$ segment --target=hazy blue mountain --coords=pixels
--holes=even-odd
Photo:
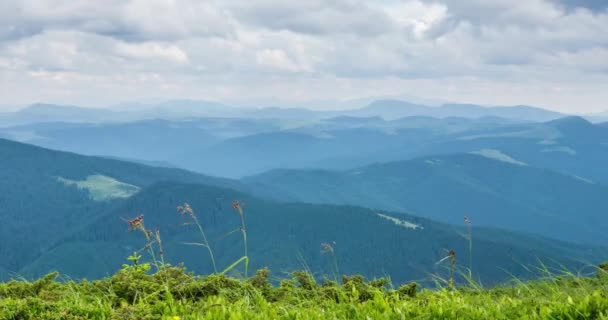
[[[362,128],[326,131],[302,129],[291,131],[272,132],[225,140],[208,148],[203,148],[188,150],[169,161],[189,169],[205,173],[229,177],[237,177],[258,173],[275,168],[299,168],[323,166],[328,167],[335,165],[342,167],[349,166],[349,160],[343,161],[333,159],[353,157],[355,155],[374,154],[384,149],[397,148],[407,143],[418,144],[431,137],[432,133],[420,129],[400,130],[396,132],[387,132],[383,130]]]
[[[10,139],[58,150],[69,151],[89,155],[99,155],[129,159],[142,162],[167,162],[186,150],[205,148],[217,143],[225,139],[279,129],[279,124],[275,121],[261,119],[257,120],[218,118],[208,118],[177,121],[157,120],[151,120],[123,123],[85,124],[63,123],[39,123],[12,127],[0,129],[0,136]]]
[[[608,167],[602,164],[608,160],[608,131],[603,125],[595,125],[579,117],[568,117],[541,123],[529,122],[490,116],[474,119],[459,117],[436,118],[425,116],[406,117],[388,121],[378,117],[335,116],[330,118],[310,120],[302,122],[282,119],[202,118],[176,121],[154,120],[120,123],[90,124],[58,123],[40,123],[0,129],[0,136],[45,147],[84,154],[133,159],[138,162],[165,163],[207,174],[231,177],[239,177],[279,168],[302,168],[349,169],[374,163],[409,159],[429,155],[494,149],[511,155],[531,165],[547,168],[593,181],[608,184]]]
[[[454,118],[441,119],[426,117],[411,117],[388,121],[378,117],[353,117],[342,116],[321,120],[315,123],[284,130],[267,132],[224,140],[208,148],[190,148],[169,161],[188,169],[210,174],[231,177],[238,177],[257,173],[276,168],[328,168],[345,169],[381,161],[403,159],[443,139],[450,139],[455,133],[477,132],[512,125],[513,121],[500,118],[487,117],[478,119]]]
[[[349,111],[350,115],[365,116],[380,116],[388,120],[393,120],[399,118],[412,116],[449,117],[464,117],[468,118],[497,117],[512,119],[532,121],[545,121],[563,117],[564,115],[559,113],[539,108],[526,106],[492,107],[486,107],[470,104],[445,104],[439,107],[432,107],[421,105],[399,100],[378,100],[361,109]]]
[[[298,203],[279,203],[261,200],[232,190],[193,184],[159,183],[143,190],[83,229],[57,245],[31,264],[21,270],[21,274],[34,275],[55,269],[73,277],[85,277],[94,278],[113,273],[133,251],[141,248],[146,244],[142,234],[128,231],[124,215],[143,213],[146,226],[161,229],[166,259],[174,263],[184,262],[186,266],[200,273],[207,273],[213,271],[208,256],[203,248],[185,245],[184,242],[197,242],[201,238],[193,226],[183,225],[189,221],[176,213],[176,205],[186,201],[191,204],[205,227],[216,256],[218,267],[222,269],[243,255],[243,245],[239,232],[225,236],[240,225],[239,216],[231,207],[231,202],[236,198],[244,205],[252,270],[267,266],[279,277],[287,275],[291,271],[307,267],[320,277],[334,275],[332,257],[320,253],[321,242],[334,243],[339,273],[360,273],[370,277],[390,276],[395,283],[415,280],[430,283],[431,274],[447,275],[446,269],[436,264],[446,253],[445,249],[453,249],[459,253],[459,265],[468,265],[466,240],[462,237],[463,229],[408,215],[347,206],[313,205]],[[606,249],[574,245],[538,237],[492,229],[475,228],[474,273],[487,284],[511,278],[507,272],[523,277],[533,276],[524,267],[538,264],[538,259],[552,265],[554,259],[575,270],[584,265],[575,259],[592,262],[608,253]]]
[[[224,115],[234,109],[233,107],[217,102],[212,101],[194,100],[172,100],[164,102],[142,109],[155,110],[161,113],[167,113],[182,114],[188,117],[197,117],[202,116],[207,117]],[[236,114],[240,110],[234,110]]]
[[[378,116],[368,117],[341,116],[322,120],[315,124],[303,127],[303,129],[313,129],[329,131],[339,129],[345,129],[364,128],[381,130],[388,133],[393,133],[396,131],[404,129],[423,129],[434,135],[444,135],[453,134],[475,130],[493,129],[522,122],[509,119],[494,117],[485,117],[473,119],[462,117],[455,117],[437,118],[426,116],[413,116],[400,118],[393,120],[387,121]]]
[[[580,178],[533,167],[497,150],[486,149],[476,153],[428,157],[413,160],[380,164],[344,171],[304,170],[277,170],[244,179],[255,194],[280,200],[318,203],[351,204],[380,209],[402,211],[448,223],[461,223],[464,215],[471,217],[477,225],[497,227],[540,234],[563,240],[592,243],[608,244],[608,234],[604,232],[608,226],[608,221],[604,216],[608,209],[608,187]]]
[[[423,105],[415,104],[404,101],[396,100],[377,100],[362,108],[350,111],[349,113],[356,116],[362,116],[369,117],[378,116],[388,120],[392,120],[404,117],[415,116],[429,116],[433,111],[431,108]]]
[[[446,153],[463,152],[471,152],[483,149],[493,149],[498,150],[530,165],[547,168],[595,182],[608,184],[608,167],[604,165],[608,159],[608,127],[601,125],[595,125],[579,117],[567,117],[544,123],[511,125],[493,129],[461,133],[424,145],[421,149],[410,148],[406,151],[402,150],[387,151],[387,155],[394,159]]]
[[[439,119],[426,117],[411,117],[388,121],[375,118],[352,118],[325,119],[317,124],[287,131],[266,133],[222,141],[208,149],[189,150],[189,155],[181,157],[193,161],[181,163],[188,169],[233,177],[257,173],[275,168],[308,168],[347,169],[374,163],[409,159],[429,155],[462,152],[472,152],[484,149],[499,150],[533,166],[549,168],[566,174],[573,175],[596,182],[608,183],[608,167],[602,164],[608,160],[608,130],[603,126],[593,124],[579,117],[568,117],[541,123],[519,123],[499,118],[488,117],[475,120],[456,118]]]
[[[40,122],[52,122],[56,121],[67,122],[98,122],[114,120],[123,116],[110,110],[104,109],[85,108],[76,106],[67,106],[47,104],[34,104],[11,113],[5,113],[0,116],[0,127],[12,126]]]
[[[170,120],[188,119],[194,117],[220,117],[224,116],[237,117],[243,113],[242,109],[231,107],[215,102],[183,100],[177,100],[153,104],[138,104],[134,103],[118,105],[108,108],[87,108],[75,106],[68,106],[49,104],[34,104],[11,113],[0,114],[0,127],[12,126],[44,122],[95,123],[118,122],[124,122],[159,119]]]
[[[352,168],[354,163],[360,166],[377,162],[385,162],[410,159],[425,156],[464,152],[473,152],[485,149],[497,150],[533,166],[546,168],[599,183],[608,184],[608,167],[604,165],[608,158],[608,128],[601,124],[593,124],[579,117],[567,117],[541,123],[514,123],[505,122],[500,118],[493,122],[491,118],[469,124],[467,119],[457,118],[448,118],[440,120],[433,118],[415,117],[405,119],[407,124],[400,125],[401,128],[413,128],[424,129],[425,134],[418,136],[413,142],[407,141],[395,147],[388,147],[374,153],[355,153],[337,158],[324,159],[309,167],[341,169]],[[396,120],[389,123],[401,121]]]
[[[251,110],[247,110],[243,113],[248,117],[255,118],[263,118],[291,120],[313,120],[323,118],[326,112],[321,112],[303,108],[274,107],[265,107],[263,108],[258,108]]]
[[[88,108],[47,104],[35,104],[15,112],[0,114],[0,127],[12,126],[42,122],[80,122],[93,123],[116,122],[126,122],[157,119],[170,120],[178,120],[194,118],[229,118],[274,119],[281,120],[292,126],[340,116],[353,117],[381,117],[387,120],[393,120],[405,117],[418,116],[444,118],[449,117],[460,117],[473,119],[487,117],[496,117],[527,121],[545,121],[554,119],[564,116],[559,113],[533,107],[522,106],[504,107],[485,107],[476,105],[458,104],[446,104],[438,107],[434,107],[397,100],[375,100],[363,108],[346,110],[333,110],[331,105],[327,106],[325,110],[312,110],[303,108],[284,106],[260,107],[246,107],[232,106],[212,101],[196,100],[173,100],[157,103],[127,103],[105,108]]]
[[[219,140],[213,133],[194,125],[187,123],[176,124],[166,121],[160,120],[156,121],[147,121],[124,124],[99,124],[61,126],[57,124],[38,124],[19,127],[14,127],[4,131],[9,137],[18,139],[22,141],[58,150],[72,151],[89,155],[104,155],[138,159],[163,160],[180,151],[196,145],[208,146]],[[164,157],[161,153],[167,153]]]

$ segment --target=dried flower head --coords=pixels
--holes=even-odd
[[[454,250],[450,250],[448,253],[448,256],[450,260],[450,263],[453,265],[455,263],[456,257],[456,252]]]
[[[321,254],[325,254],[328,253],[333,254],[334,252],[335,242],[334,240],[331,244],[329,243],[324,243],[326,242],[321,243]]]
[[[242,205],[241,204],[239,200],[234,200],[232,204],[232,208],[238,212],[238,213],[242,215],[243,213]]]
[[[437,262],[435,263],[438,264],[439,264],[446,260],[450,260],[451,265],[454,265],[456,260],[456,252],[453,250],[447,250],[446,248],[447,255]]]
[[[127,222],[129,226],[129,230],[133,231],[134,230],[145,230],[144,225],[144,218],[143,214],[141,214],[136,217],[132,219],[127,221]]]
[[[194,212],[192,208],[188,203],[184,203],[183,205],[177,206],[177,212],[183,216],[188,215],[193,216],[194,214]]]

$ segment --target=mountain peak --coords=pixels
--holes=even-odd
[[[593,127],[592,123],[582,117],[578,116],[569,116],[550,121],[547,123],[558,128],[565,129],[577,129]]]
[[[377,107],[386,108],[397,108],[418,107],[423,107],[423,106],[405,101],[401,100],[391,99],[386,99],[382,100],[377,100],[367,105],[365,108],[379,108]]]

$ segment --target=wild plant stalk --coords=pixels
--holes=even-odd
[[[468,241],[469,249],[469,277],[473,278],[472,277],[473,270],[472,266],[473,256],[473,247],[472,228],[472,224],[470,220],[466,215],[464,219],[465,224],[467,225],[467,229],[468,233],[466,237]]]
[[[245,277],[247,277],[248,273],[248,269],[249,259],[248,250],[247,233],[244,215],[244,212],[241,204],[238,200],[233,202],[232,207],[239,213],[241,220],[241,225],[240,230],[243,238],[244,246],[244,256],[240,259],[238,260],[243,261],[244,261],[245,265]]]
[[[162,247],[162,242],[160,234],[160,231],[157,227],[154,232],[155,239],[157,244],[159,248],[159,254],[161,262],[161,265],[164,267],[166,265],[165,263],[163,245]]]
[[[456,261],[456,254],[454,250],[445,250],[447,251],[447,255],[436,263],[436,264],[440,264],[444,261],[449,259],[450,265],[450,275],[448,285],[452,288],[454,288],[455,280],[454,282],[454,277]]]
[[[162,243],[160,239],[160,234],[158,228],[153,232],[146,229],[144,222],[144,217],[142,213],[136,217],[132,219],[127,221],[129,225],[129,229],[132,231],[138,230],[142,232],[147,240],[146,244],[142,250],[147,250],[151,256],[153,264],[158,271],[161,268],[165,265],[164,261],[164,257],[162,249]],[[160,249],[161,263],[159,264],[153,247],[155,242],[158,244]]]
[[[185,243],[191,245],[198,245],[207,248],[213,267],[214,273],[217,273],[217,269],[215,259],[212,250],[205,232],[202,225],[199,221],[193,209],[187,202],[182,205],[177,207],[177,211],[183,216],[188,215],[193,221],[197,227],[203,239],[204,243]]]
[[[456,254],[454,250],[450,250],[448,253],[448,256],[450,260],[450,284],[453,289],[455,283],[454,280],[454,275],[456,259]]]
[[[331,244],[329,243],[321,243],[321,254],[327,254],[331,255],[335,274],[336,281],[338,281],[339,273],[340,275],[336,256],[335,255],[335,247],[336,243],[334,240]]]

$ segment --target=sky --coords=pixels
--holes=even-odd
[[[414,97],[440,101],[476,103],[487,105],[533,105],[569,113],[587,113],[608,110],[608,1],[602,0],[293,0],[104,0],[0,0],[0,110],[36,102],[71,104],[87,106],[107,106],[127,101],[152,101],[174,99],[201,99],[237,104],[279,104],[287,106],[304,105],[309,101],[328,101],[322,107],[331,109],[332,102],[372,97]]]

